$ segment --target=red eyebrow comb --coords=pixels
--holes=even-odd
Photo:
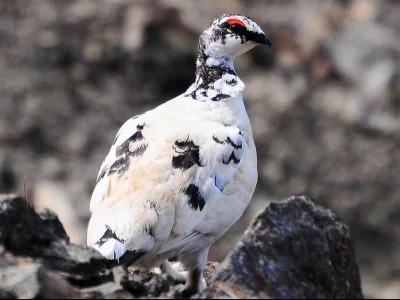
[[[245,23],[241,20],[236,18],[230,18],[225,21],[229,24],[236,24],[240,25],[244,27],[246,27]]]

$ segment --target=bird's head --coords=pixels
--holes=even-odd
[[[271,42],[269,39],[256,23],[246,16],[235,14],[223,14],[216,18],[203,33],[200,37],[199,47],[206,56],[216,58],[229,57],[233,57],[233,58],[246,52],[258,45],[262,44],[271,46]]]

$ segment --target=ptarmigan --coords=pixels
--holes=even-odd
[[[233,64],[236,57],[261,44],[271,45],[270,41],[256,23],[247,17],[235,14],[224,14],[215,19],[200,37],[196,67],[196,79],[186,92],[152,110],[132,118],[125,122],[118,132],[110,151],[101,166],[90,202],[91,218],[88,227],[87,244],[96,249],[105,257],[125,265],[132,265],[147,269],[162,266],[175,280],[186,280],[185,293],[200,292],[205,286],[203,272],[207,259],[209,247],[239,219],[251,200],[258,179],[256,153],[251,126],[241,95],[244,85],[235,72]],[[167,261],[172,257],[177,257],[187,272],[181,272]]]

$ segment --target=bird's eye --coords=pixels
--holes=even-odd
[[[230,28],[234,33],[239,35],[243,33],[245,30],[245,28],[239,24],[235,23],[233,24],[231,24]]]
[[[242,33],[246,30],[246,26],[245,24],[242,20],[232,17],[234,18],[231,18],[227,19],[225,24],[229,27],[232,32],[239,35],[244,34]]]

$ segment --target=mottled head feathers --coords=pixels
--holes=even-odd
[[[207,56],[216,57],[224,57],[231,56],[235,57],[248,51],[259,44],[271,45],[270,41],[258,25],[248,17],[242,15],[232,14],[223,14],[216,18],[203,33],[200,38],[199,45]]]
[[[200,36],[198,50],[198,56],[196,64],[196,82],[187,90],[186,95],[190,96],[194,99],[202,101],[218,101],[227,99],[238,96],[244,88],[243,82],[238,78],[233,66],[234,59],[238,56],[248,51],[258,45],[263,44],[271,46],[271,42],[257,24],[248,17],[236,14],[223,14],[216,18],[206,29]]]

